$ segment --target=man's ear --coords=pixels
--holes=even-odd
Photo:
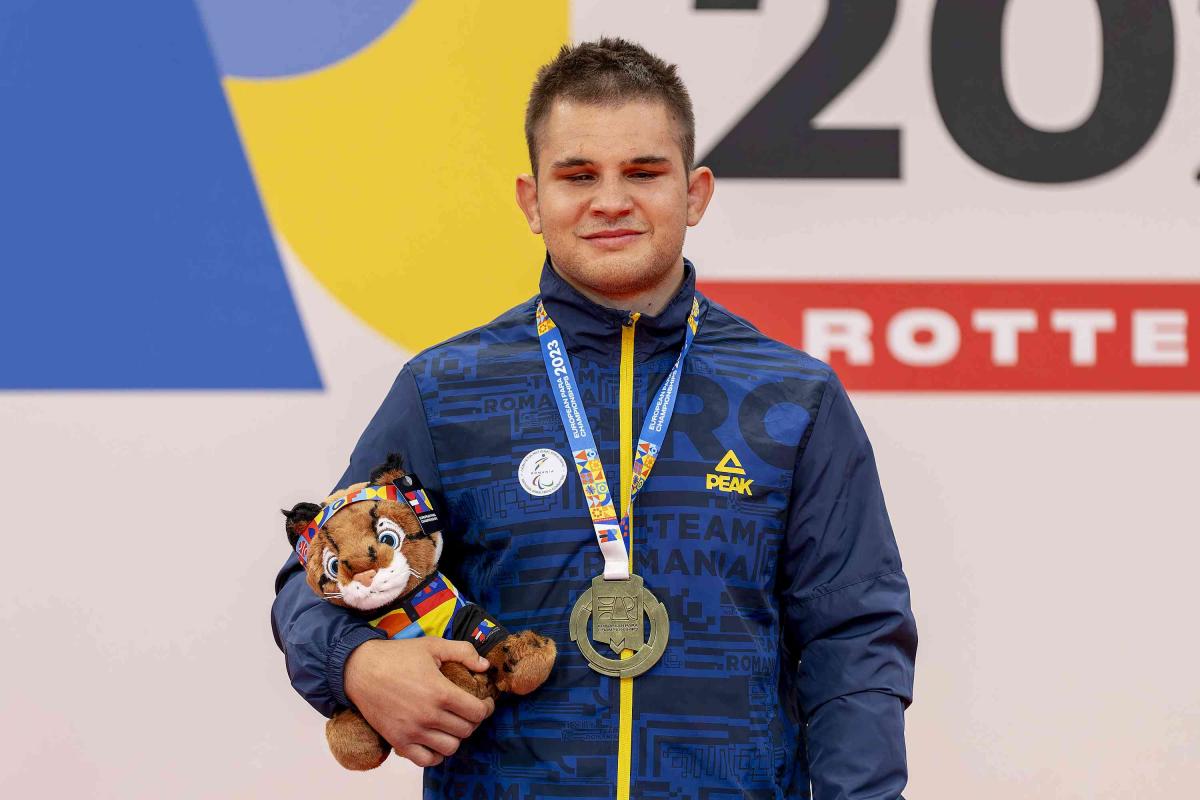
[[[286,517],[285,527],[288,537],[289,545],[294,548],[298,539],[311,522],[320,512],[322,506],[308,502],[299,502],[290,511],[281,509],[281,513]]]
[[[539,235],[543,232],[538,205],[536,178],[530,174],[520,174],[516,180],[516,199],[518,204],[525,216],[531,232]]]
[[[702,166],[694,169],[689,173],[687,192],[688,197],[687,208],[687,226],[696,226],[702,218],[715,190],[715,177],[708,167]]]
[[[377,485],[389,485],[406,474],[403,468],[402,459],[398,453],[390,453],[384,463],[371,471],[370,476],[370,483]]]

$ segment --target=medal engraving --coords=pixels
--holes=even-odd
[[[659,659],[665,650],[669,633],[669,621],[666,608],[644,585],[640,575],[631,575],[629,579],[609,581],[600,576],[593,579],[591,587],[577,600],[570,619],[570,635],[593,670],[612,677],[635,677],[649,670]],[[600,654],[593,643],[594,638],[598,644],[607,644],[619,658],[610,658]],[[650,625],[649,638],[644,635],[643,616],[648,618]],[[625,648],[634,652],[630,658],[622,659],[618,656]],[[590,618],[592,634],[587,633]]]
[[[607,643],[617,657],[626,648],[637,651],[644,645],[644,634],[642,600],[641,594],[643,589],[641,577],[633,576],[627,581],[609,581],[601,578],[598,583],[594,580],[591,590],[594,603],[592,614],[592,639],[598,643]]]

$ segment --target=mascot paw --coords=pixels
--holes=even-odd
[[[380,766],[390,753],[390,746],[366,721],[355,709],[346,709],[333,717],[326,724],[326,731],[329,747],[336,760],[345,768],[353,770],[368,770]]]
[[[552,640],[530,631],[524,631],[510,636],[490,651],[487,657],[493,668],[492,672],[498,689],[520,695],[529,694],[547,679],[556,658],[556,645]]]
[[[496,694],[492,689],[488,679],[488,673],[476,673],[469,670],[458,662],[447,662],[441,665],[441,673],[458,687],[480,699],[495,698]]]

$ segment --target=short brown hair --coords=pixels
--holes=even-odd
[[[694,157],[695,125],[691,99],[673,64],[669,64],[637,44],[618,37],[604,37],[595,41],[562,46],[556,58],[540,68],[530,94],[525,116],[525,133],[532,168],[536,177],[538,166],[536,136],[554,101],[560,99],[599,105],[619,105],[632,100],[657,100],[662,102],[680,129],[680,143],[685,168],[691,170]]]

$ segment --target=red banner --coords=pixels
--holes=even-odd
[[[1200,350],[1195,319],[1200,319],[1200,283],[782,282],[703,281],[700,288],[709,297],[750,320],[765,333],[831,364],[848,387],[858,390],[917,391],[1200,392],[1200,371],[1190,354]]]

